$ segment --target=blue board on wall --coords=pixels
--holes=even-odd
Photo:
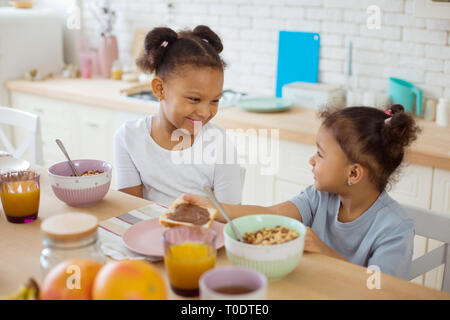
[[[279,36],[278,62],[277,69],[276,92],[276,97],[282,97],[282,88],[285,84],[299,81],[317,83],[318,79],[319,52],[320,42],[320,35],[316,33],[280,31]]]

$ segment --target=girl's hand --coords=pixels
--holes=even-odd
[[[212,201],[199,195],[187,194],[183,194],[182,197],[182,199],[194,205],[215,208],[215,207],[212,202]]]
[[[306,227],[307,230],[305,238],[305,242],[304,251],[312,252],[317,253],[325,253],[325,255],[329,248],[317,235],[310,227]]]
[[[319,253],[338,259],[344,260],[345,261],[349,261],[322,241],[313,230],[309,227],[307,227],[307,230],[305,238],[305,244],[304,251]]]

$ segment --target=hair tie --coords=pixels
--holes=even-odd
[[[383,110],[383,112],[389,116],[389,117],[384,120],[385,125],[386,124],[390,123],[390,121],[392,118],[392,110],[388,109],[390,110]]]
[[[164,41],[161,43],[161,47],[165,47],[163,48],[167,47],[168,43],[168,41]]]
[[[207,43],[208,43],[210,42],[206,39],[202,38],[201,40]]]

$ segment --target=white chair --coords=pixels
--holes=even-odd
[[[411,280],[443,264],[444,264],[444,270],[442,286],[442,291],[450,292],[450,221],[450,217],[428,210],[406,205],[403,205],[409,217],[415,221],[415,234],[443,242],[443,245],[419,257],[412,261],[409,277],[409,280]]]
[[[35,164],[43,164],[42,151],[42,143],[40,121],[38,115],[7,107],[0,107],[0,125],[2,124],[12,126],[19,127],[28,131],[29,133],[26,139],[16,148],[13,145],[9,140],[2,128],[0,126],[0,142],[13,157],[18,158],[22,158],[25,152],[28,150],[30,151],[30,161]]]

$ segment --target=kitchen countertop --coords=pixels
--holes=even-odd
[[[119,90],[131,87],[137,84],[128,82],[103,79],[62,79],[56,78],[43,81],[12,80],[5,83],[6,88],[12,91],[30,94],[100,107],[139,113],[157,113],[159,106],[155,103],[148,103],[125,98]],[[286,140],[300,143],[315,144],[315,136],[321,122],[316,116],[315,110],[298,107],[294,107],[285,112],[265,114],[261,113],[251,113],[232,107],[220,109],[213,121],[227,129],[241,129],[245,131],[251,129],[279,129],[279,138]],[[450,170],[450,127],[441,127],[432,122],[418,119],[422,132],[407,154],[405,160],[410,163]]]

